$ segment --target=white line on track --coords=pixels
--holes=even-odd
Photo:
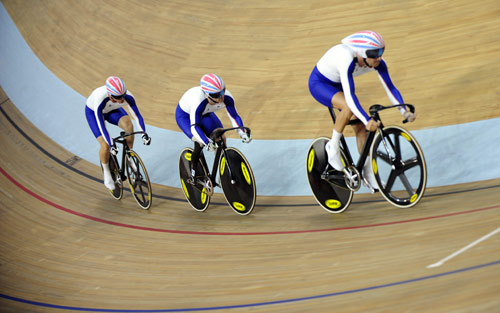
[[[447,261],[462,253],[470,248],[483,241],[494,235],[499,232],[500,232],[500,227],[495,230],[484,236],[475,241],[463,248],[459,250],[445,258],[433,264],[427,266],[427,268],[433,268],[438,267],[442,265]]]

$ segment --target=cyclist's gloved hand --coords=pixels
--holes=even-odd
[[[215,144],[212,140],[209,140],[209,141],[206,146],[207,147],[207,151],[211,152],[216,150],[217,148]]]
[[[409,111],[405,111],[403,115],[406,121],[411,122],[415,121],[416,117],[416,113],[413,113]]]
[[[115,156],[118,154],[119,150],[117,146],[113,143],[112,147],[111,145],[110,148],[110,153]]]
[[[240,135],[240,139],[241,138],[243,143],[247,143],[251,142],[252,138],[250,134],[250,136],[244,131],[240,129],[238,129],[238,134]]]
[[[151,141],[151,139],[145,132],[142,136],[143,144],[146,145],[150,145]]]
[[[242,142],[244,143],[248,143],[252,141],[252,137],[245,133],[244,132],[241,136]]]

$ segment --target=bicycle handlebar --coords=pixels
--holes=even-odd
[[[137,134],[147,134],[146,132],[142,131],[138,131],[130,133],[127,133],[123,131],[121,131],[119,136],[118,136],[114,138],[113,137],[113,141],[120,143],[124,141],[122,140],[125,139],[127,137]]]
[[[214,131],[210,136],[211,139],[215,141],[216,141],[217,138],[221,138],[224,133],[228,131],[240,129],[244,129],[249,136],[250,136],[251,131],[250,128],[246,127],[232,127],[234,128],[218,129],[214,130]]]
[[[408,107],[411,113],[415,113],[415,109],[414,105],[410,104],[400,104],[388,106],[384,106],[379,104],[375,104],[370,107],[369,111],[371,116],[375,120],[380,120],[378,113],[379,112],[383,110],[398,107],[404,106]],[[408,121],[406,118],[403,122],[403,123],[407,123]]]

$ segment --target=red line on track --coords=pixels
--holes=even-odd
[[[12,177],[0,166],[0,172],[9,180],[19,188],[28,194],[42,202],[62,211],[84,218],[98,222],[116,226],[140,230],[180,234],[201,235],[230,235],[234,236],[239,235],[272,235],[293,234],[304,233],[323,232],[367,228],[386,226],[416,222],[454,216],[479,212],[493,209],[500,208],[500,205],[493,206],[439,215],[391,222],[374,224],[321,229],[304,230],[269,232],[207,232],[187,231],[164,229],[154,228],[134,225],[121,223],[95,217],[66,208],[42,197],[21,184]]]

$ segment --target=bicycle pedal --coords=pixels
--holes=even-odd
[[[192,177],[188,177],[186,180],[187,183],[193,185],[195,185],[195,179]]]
[[[366,178],[363,177],[363,181],[364,185],[368,188],[371,194],[373,194],[379,191],[377,188],[372,187],[370,183],[368,182]]]
[[[213,189],[213,185],[209,179],[205,179],[207,180],[201,180],[199,181],[200,185],[204,188],[206,193],[208,196],[212,196],[214,192]]]

